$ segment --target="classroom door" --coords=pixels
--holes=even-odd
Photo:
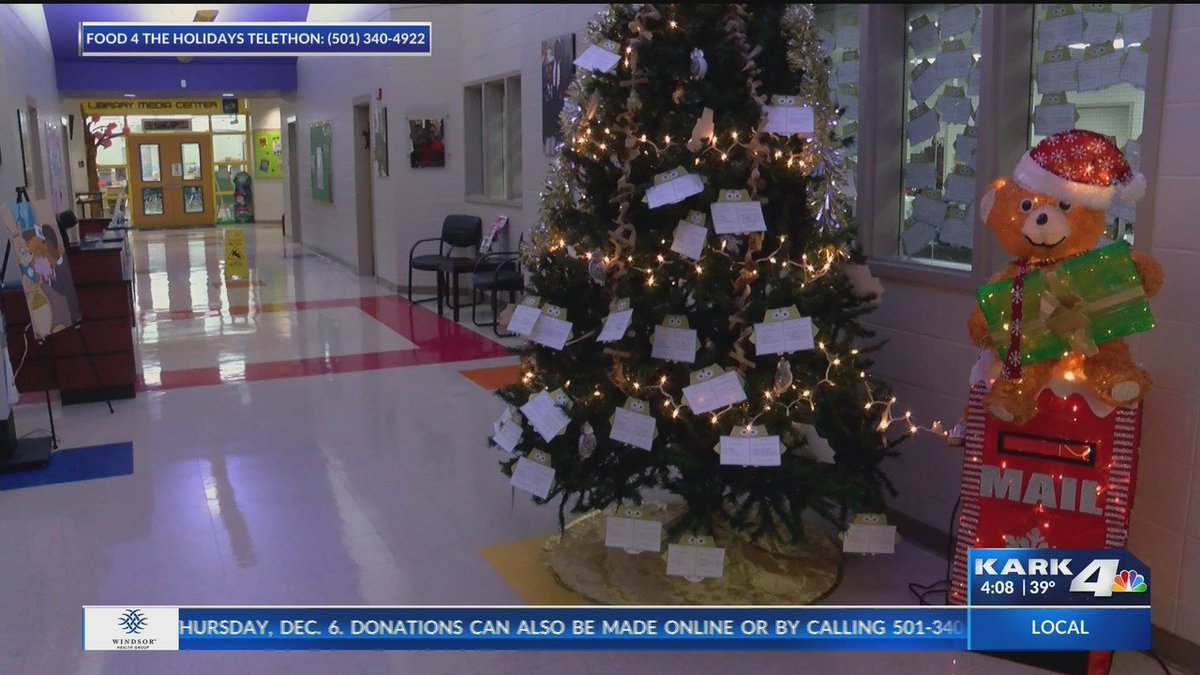
[[[127,141],[130,192],[129,201],[134,227],[141,228],[212,226],[215,222],[213,186],[211,135],[207,134],[131,134]]]

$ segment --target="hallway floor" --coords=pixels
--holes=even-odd
[[[135,467],[131,475],[0,491],[0,675],[310,674],[573,673],[1015,673],[1035,671],[985,656],[959,654],[741,654],[91,653],[80,652],[82,604],[245,605],[521,604],[521,598],[479,554],[482,548],[548,536],[556,531],[556,512],[512,495],[486,439],[502,403],[461,372],[515,363],[488,330],[461,327],[318,255],[284,241],[278,229],[247,229],[251,281],[225,282],[219,229],[134,234],[133,243],[141,384],[137,399],[114,402],[115,416],[101,404],[54,408],[62,449],[132,441]],[[902,541],[895,556],[852,557],[829,604],[912,604],[905,584],[939,578],[944,562]],[[47,427],[45,405],[27,395],[15,411],[19,435]],[[1159,672],[1157,665],[1143,655],[1119,655],[1116,673]]]

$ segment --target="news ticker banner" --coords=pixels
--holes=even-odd
[[[430,55],[432,45],[431,23],[425,22],[308,23],[304,22],[157,23],[147,22],[81,22],[79,26],[79,54],[84,57],[118,57],[181,56],[204,57],[276,57],[313,55],[348,56]]]
[[[969,606],[846,607],[842,606],[771,607],[226,607],[92,606],[83,607],[83,646],[85,650],[270,651],[344,650],[531,651],[967,651],[1139,651],[1150,648],[1149,569],[1124,551],[978,550],[970,554]]]

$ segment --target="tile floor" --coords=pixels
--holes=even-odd
[[[484,441],[501,404],[459,371],[515,363],[484,329],[468,331],[329,261],[284,242],[278,229],[248,230],[251,280],[228,284],[221,278],[221,233],[212,230],[138,234],[133,239],[142,387],[136,400],[118,401],[111,416],[102,404],[54,408],[63,448],[132,440],[136,467],[131,476],[0,492],[0,675],[248,673],[662,673],[1015,673],[1035,671],[978,655],[948,654],[524,654],[314,653],[268,654],[158,653],[83,653],[79,651],[81,604],[515,604],[520,600],[479,555],[479,548],[552,534],[556,515],[511,495]],[[827,602],[835,604],[909,604],[906,582],[938,578],[943,562],[904,542],[895,556],[848,560],[844,582]],[[34,401],[17,407],[18,431],[24,434],[46,427],[45,409]],[[1149,658],[1121,654],[1116,673],[1159,672]]]

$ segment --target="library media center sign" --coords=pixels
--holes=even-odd
[[[84,115],[142,115],[165,114],[216,115],[227,114],[243,114],[247,112],[243,99],[227,99],[98,99],[81,101],[81,110]]]

